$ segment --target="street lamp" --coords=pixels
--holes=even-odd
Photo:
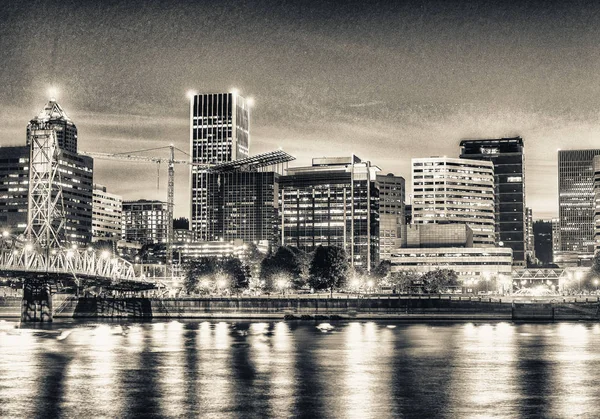
[[[596,288],[596,294],[598,294],[598,286],[599,282],[598,279],[594,279],[594,281],[593,281]]]
[[[281,291],[282,295],[285,295],[285,290],[287,283],[287,281],[283,279],[279,279],[277,282],[277,285],[278,287]]]

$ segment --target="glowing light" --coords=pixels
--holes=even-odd
[[[369,280],[367,284],[369,288],[372,288],[374,284],[375,283],[371,280]]]
[[[219,287],[221,288],[225,287],[226,283],[226,281],[224,280],[219,280],[218,283]]]
[[[247,99],[247,105],[250,107],[254,106],[255,102],[254,98],[250,97],[248,98]]]
[[[94,250],[93,249],[91,246],[86,249],[90,252]]]
[[[231,92],[233,95],[237,95],[239,94],[239,90],[237,88],[233,88],[232,87]]]
[[[188,90],[186,94],[186,96],[189,98],[187,99],[193,100],[197,93],[196,91],[192,90]]]
[[[33,245],[29,244],[28,243],[25,247],[25,250],[28,251],[32,251],[33,249]]]
[[[68,252],[67,250],[66,256],[69,258],[73,257],[74,254],[73,251],[69,250]]]
[[[6,238],[7,237],[9,236],[9,232],[5,230],[5,231],[2,232],[2,236]]]
[[[48,94],[51,101],[56,101],[56,98],[58,94],[58,89],[54,86],[52,86],[48,88]]]
[[[110,252],[106,250],[104,250],[103,252],[102,250],[101,257],[105,259],[110,257]]]

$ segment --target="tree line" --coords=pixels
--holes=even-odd
[[[390,261],[383,261],[370,272],[363,271],[352,267],[343,248],[332,246],[319,246],[312,252],[305,252],[293,246],[282,246],[267,255],[262,254],[252,245],[244,264],[237,258],[202,257],[187,263],[185,270],[184,290],[188,293],[207,293],[226,290],[232,293],[237,293],[249,288],[255,290],[265,292],[284,292],[288,290],[310,289],[314,291],[328,291],[332,293],[336,290],[343,290],[359,292],[374,292],[383,288],[400,293],[414,292],[431,293],[445,292],[459,286],[456,272],[446,269],[438,269],[422,274],[412,271],[392,273]]]

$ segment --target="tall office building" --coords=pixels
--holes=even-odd
[[[557,256],[560,252],[560,223],[558,218],[551,219],[552,239],[552,258],[553,262],[555,261]]]
[[[75,125],[54,98],[51,98],[42,111],[30,121],[27,127],[27,145],[31,145],[31,138],[32,130],[37,129],[41,124],[45,124],[49,128],[55,131],[59,147],[63,150],[73,153],[77,153],[77,129]]]
[[[406,225],[405,210],[405,178],[390,173],[386,175],[376,175],[376,180],[379,191],[379,217],[380,221],[379,238],[379,250],[380,260],[389,260],[394,249],[401,247],[402,241],[402,226]]]
[[[413,224],[467,224],[473,232],[473,246],[478,247],[486,246],[493,247],[495,243],[495,214],[494,171],[493,164],[488,161],[483,161],[442,157],[412,159],[412,176],[413,188],[412,209],[413,213],[412,220]]]
[[[279,209],[281,216],[280,232],[282,245],[294,246],[306,251],[311,251],[320,245],[343,247],[354,267],[368,271],[379,262],[379,192],[376,182],[376,174],[380,169],[367,161],[362,161],[357,156],[332,158],[313,158],[312,166],[289,168],[286,175],[279,178]]]
[[[230,240],[240,239],[248,243],[267,242],[271,245],[277,241],[278,211],[278,190],[279,178],[283,171],[286,164],[295,158],[280,150],[213,166],[206,174],[207,186],[207,217],[208,221],[207,236],[209,241]]]
[[[585,265],[589,263],[594,253],[594,242],[595,226],[594,215],[595,211],[594,178],[594,169],[593,165],[594,157],[600,154],[600,149],[591,149],[587,150],[558,150],[558,161],[560,250],[555,258],[555,263],[563,266],[574,265]]]
[[[122,197],[108,192],[105,186],[95,184],[93,192],[92,239],[93,242],[111,242],[115,243],[121,239],[122,231]]]
[[[190,103],[190,153],[193,163],[206,164],[210,165],[224,163],[248,157],[250,137],[249,132],[249,102],[237,93],[221,93],[219,94],[200,94],[192,97]],[[199,239],[209,240],[208,188],[208,179],[206,171],[196,166],[191,166],[191,210],[190,223],[191,230],[197,232]]]
[[[124,201],[122,207],[122,239],[128,242],[136,242],[143,245],[165,243],[167,238],[167,224],[169,221],[167,203],[160,201],[138,200],[136,201]]]
[[[595,247],[594,249],[596,253],[600,249],[600,155],[594,157],[593,161],[594,181],[594,237]]]
[[[533,225],[533,213],[532,208],[526,207],[526,259],[529,263],[536,264],[537,262],[536,254],[535,249],[535,245]]]
[[[460,144],[461,150],[460,158],[491,161],[494,165],[496,205],[496,243],[513,249],[513,258],[515,265],[525,266],[526,261],[525,210],[524,148],[524,144],[521,137],[513,138],[461,140]]]
[[[27,130],[26,146],[0,147],[0,228],[8,230],[13,234],[23,234],[27,224],[28,214],[29,181],[31,150],[31,136],[34,130],[52,128],[56,134],[60,151],[58,159],[58,171],[60,175],[65,219],[63,245],[86,245],[92,241],[92,199],[93,177],[93,158],[77,154],[77,129],[56,101],[50,100],[39,114],[28,123]]]

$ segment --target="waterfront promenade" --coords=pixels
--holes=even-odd
[[[349,319],[445,320],[600,320],[600,315],[598,296],[548,297],[541,299],[529,297],[500,296],[408,295],[357,296],[348,294],[337,294],[332,298],[328,295],[302,295],[247,297],[204,297],[150,298],[78,297],[57,293],[54,297],[54,319],[81,318],[164,319],[282,319],[295,320],[328,319],[332,320]],[[20,316],[21,298],[14,297],[0,297],[0,317],[13,318]]]

